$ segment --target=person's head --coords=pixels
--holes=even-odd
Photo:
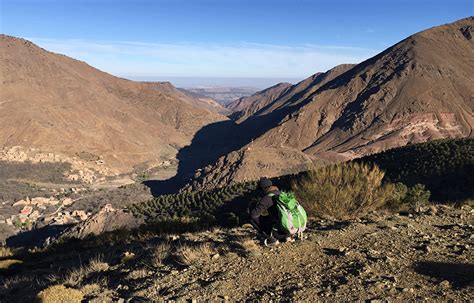
[[[260,189],[265,192],[273,185],[271,180],[265,177],[263,178],[261,178],[258,184],[259,188]]]

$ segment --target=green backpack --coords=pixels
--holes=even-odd
[[[294,193],[290,192],[282,192],[278,195],[272,194],[273,193],[268,194],[273,200],[276,204],[279,221],[278,229],[291,235],[296,234],[301,235],[306,228],[307,220],[307,216],[306,212],[302,206],[298,202],[295,197]]]

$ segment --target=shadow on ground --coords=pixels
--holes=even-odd
[[[474,264],[464,263],[455,263],[433,262],[427,261],[425,262],[418,262],[414,264],[414,268],[417,273],[424,275],[429,276],[435,279],[439,282],[446,280],[450,282],[453,286],[457,288],[461,288],[474,285]]]
[[[44,244],[48,237],[53,237],[59,234],[66,229],[72,226],[74,224],[66,224],[64,225],[48,225],[41,228],[35,229],[28,231],[22,232],[12,236],[6,239],[6,245],[9,247],[25,247],[40,246]]]

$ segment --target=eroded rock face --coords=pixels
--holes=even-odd
[[[85,220],[62,233],[59,238],[77,238],[82,239],[89,235],[98,235],[102,233],[124,228],[129,229],[137,228],[144,223],[142,219],[135,218],[132,214],[121,209],[115,209],[109,204],[107,204],[97,213],[89,217]],[[75,214],[80,216],[83,213],[77,212]]]

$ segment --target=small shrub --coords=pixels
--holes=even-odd
[[[158,268],[162,266],[163,265],[163,261],[169,256],[171,249],[171,245],[168,243],[161,243],[154,248],[153,251],[151,259],[151,263],[153,267]]]
[[[387,185],[392,187],[392,194],[391,198],[387,202],[385,206],[391,211],[399,211],[402,204],[406,196],[408,189],[408,187],[404,184],[400,182],[394,184],[390,183],[391,184]]]
[[[390,200],[393,194],[394,187],[381,184],[385,173],[377,167],[365,164],[353,163],[341,163],[343,164],[330,165],[313,169],[308,171],[295,181],[292,182],[292,188],[300,202],[303,205],[310,216],[329,216],[344,219],[358,217],[363,215],[383,205]]]
[[[87,267],[87,271],[90,272],[98,272],[105,271],[109,269],[109,264],[105,262],[103,262],[103,257],[99,255],[91,259]]]
[[[64,285],[55,285],[50,287],[49,287],[37,294],[37,296],[40,302],[49,303],[66,303],[64,302],[73,303],[80,303],[84,297],[83,293],[79,290],[65,287]]]
[[[135,253],[126,251],[122,254],[121,263],[125,263],[129,261],[134,260],[136,257]]]
[[[10,248],[6,247],[2,247],[4,246],[0,247],[0,258],[13,256],[13,252]]]
[[[417,184],[414,186],[409,188],[401,182],[394,184],[389,184],[395,188],[392,193],[392,197],[387,204],[387,208],[393,211],[413,212],[419,210],[420,206],[421,207],[429,205],[430,191],[425,189],[425,186],[421,184]]]
[[[428,205],[430,196],[430,191],[425,189],[425,186],[422,184],[416,184],[416,185],[408,189],[406,196],[403,201],[410,206],[410,209],[415,210],[419,209],[420,207]]]

